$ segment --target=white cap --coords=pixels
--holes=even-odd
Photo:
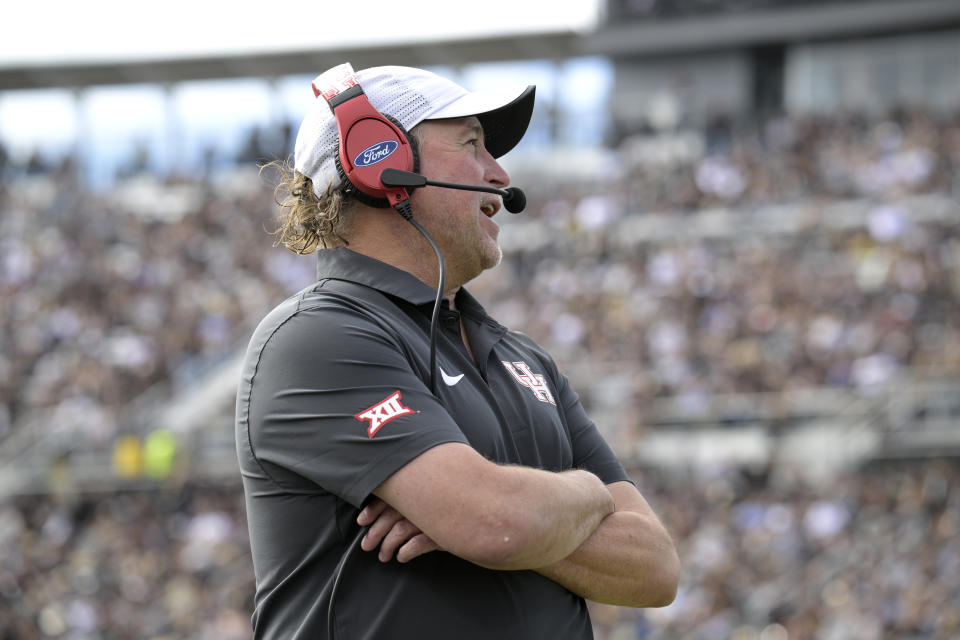
[[[486,149],[495,157],[500,157],[514,147],[524,135],[532,115],[535,90],[533,86],[515,86],[499,90],[471,92],[451,81],[422,69],[398,66],[384,66],[360,70],[354,74],[371,104],[380,112],[393,118],[408,131],[424,120],[476,116],[484,129]],[[338,149],[338,129],[333,113],[325,99],[319,95],[302,121],[296,140],[294,162],[296,170],[310,178],[318,198],[330,187],[341,183],[336,164]],[[313,83],[317,87],[342,81],[345,64],[322,73]]]

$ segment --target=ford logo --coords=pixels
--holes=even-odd
[[[354,165],[358,167],[366,167],[381,162],[391,155],[397,150],[399,143],[394,140],[385,140],[377,143],[368,147],[359,153],[354,160]]]

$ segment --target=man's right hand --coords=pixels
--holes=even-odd
[[[443,550],[475,564],[494,570],[534,569],[558,562],[572,553],[593,533],[605,517],[614,511],[614,499],[599,477],[582,469],[554,472],[517,465],[500,465],[485,458],[465,443],[448,442],[429,448],[389,476],[373,493],[413,523]],[[372,549],[399,520],[389,515],[364,549]],[[398,543],[390,542],[388,549],[399,547],[399,543],[416,535],[404,525],[397,531]],[[364,521],[372,522],[373,508]]]

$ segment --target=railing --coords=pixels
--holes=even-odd
[[[637,434],[624,439],[608,434],[617,453],[627,466],[703,463],[779,462],[789,464],[818,464],[840,451],[820,451],[811,447],[828,435],[831,448],[844,447],[843,460],[910,455],[960,455],[960,378],[936,380],[903,377],[895,383],[865,392],[850,389],[824,388],[765,393],[700,396],[694,402],[683,396],[656,398],[646,401],[642,424],[636,424]],[[111,451],[83,446],[84,442],[74,442],[71,450],[56,441],[56,428],[47,435],[38,437],[12,458],[5,458],[0,469],[0,495],[67,490],[96,490],[161,481],[117,478],[113,470]],[[176,467],[173,480],[186,478],[232,483],[240,480],[234,445],[232,407],[223,406],[221,411],[194,430],[180,435],[181,465]],[[602,431],[611,407],[597,406],[591,413]],[[590,374],[588,367],[570,370],[571,381]],[[798,446],[803,434],[820,434],[819,438]],[[576,385],[589,392],[589,376]],[[604,370],[617,370],[617,363],[611,363]]]

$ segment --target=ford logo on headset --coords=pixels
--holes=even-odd
[[[394,140],[385,140],[377,143],[368,147],[359,153],[354,160],[354,165],[358,167],[366,167],[380,162],[386,159],[396,151],[399,145],[398,141]]]

